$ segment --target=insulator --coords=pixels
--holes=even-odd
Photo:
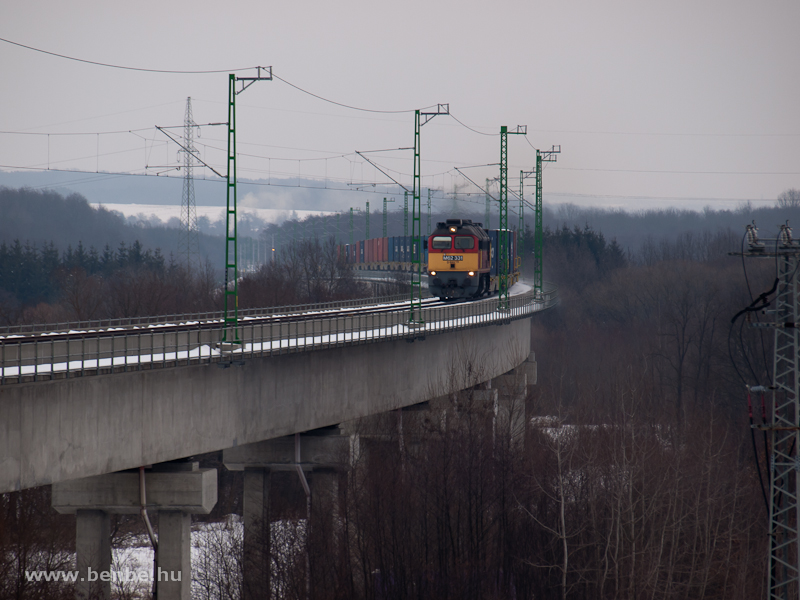
[[[748,245],[751,251],[762,251],[764,248],[764,244],[758,241],[758,230],[754,224],[748,224],[746,230],[746,236]]]
[[[791,228],[787,225],[781,225],[780,228],[779,240],[782,246],[788,246],[792,244],[792,232]]]

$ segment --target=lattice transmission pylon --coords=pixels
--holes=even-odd
[[[769,518],[767,575],[768,585],[767,596],[769,600],[800,599],[800,549],[798,545],[798,525],[800,521],[800,502],[798,498],[798,472],[800,468],[800,355],[800,291],[798,287],[798,268],[800,264],[800,245],[792,239],[791,230],[788,225],[781,226],[779,238],[759,240],[755,225],[747,225],[748,249],[743,256],[775,261],[777,280],[774,300],[767,302],[767,294],[762,295],[746,310],[750,312],[770,306],[773,322],[752,323],[753,327],[774,329],[774,340],[772,398],[771,414],[766,424],[757,427],[768,432],[769,445],[766,451],[769,464]]]
[[[183,186],[181,206],[179,247],[179,256],[189,272],[197,272],[201,267],[199,244],[199,236],[197,220],[193,174],[193,168],[195,164],[195,156],[197,151],[193,143],[194,134],[197,126],[193,119],[192,114],[191,98],[188,96],[186,105],[183,146],[179,152],[183,157]]]
[[[800,503],[798,499],[798,471],[800,467],[800,393],[798,373],[799,345],[797,326],[800,322],[800,314],[797,272],[800,248],[780,248],[779,242],[776,249],[778,256],[779,281],[775,303],[774,336],[774,401],[770,429],[771,447],[770,466],[772,471],[770,488],[769,533],[770,550],[768,570],[769,582],[768,598],[773,599],[800,598],[800,567],[798,563],[798,524],[800,520]]]

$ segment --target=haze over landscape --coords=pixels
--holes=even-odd
[[[771,202],[786,188],[799,187],[800,119],[794,100],[800,93],[796,60],[800,44],[794,32],[800,9],[791,2],[681,2],[658,6],[624,2],[555,4],[409,4],[377,10],[366,2],[316,6],[310,16],[298,4],[264,9],[256,3],[240,2],[234,10],[210,13],[207,3],[141,3],[134,13],[85,3],[58,5],[36,1],[9,5],[0,34],[4,80],[15,82],[13,93],[3,94],[0,130],[0,168],[1,185],[17,186],[21,171],[80,170],[79,182],[65,174],[26,185],[70,188],[95,203],[180,204],[179,187],[163,180],[180,176],[178,147],[154,127],[181,127],[187,98],[192,97],[194,121],[201,125],[196,143],[203,160],[224,174],[225,128],[205,125],[226,121],[227,71],[252,66],[273,66],[276,80],[256,83],[238,98],[239,178],[267,182],[241,194],[255,208],[338,210],[382,198],[392,181],[356,153],[412,146],[414,109],[449,103],[452,116],[438,116],[422,128],[422,185],[443,194],[481,194],[474,184],[496,175],[499,156],[499,126],[527,125],[528,136],[509,136],[509,179],[517,189],[519,170],[533,170],[534,148],[563,147],[557,163],[547,165],[544,178],[545,202],[630,208],[732,208],[743,201]],[[410,150],[367,154],[387,174],[408,186],[412,175]],[[134,178],[117,174],[155,175],[146,200],[125,193]],[[198,183],[198,204],[224,205],[224,185],[206,191]],[[147,72],[131,69],[223,72],[202,74]],[[310,194],[296,185],[340,190]],[[196,178],[215,178],[211,170],[197,168]],[[254,76],[254,69],[236,75]]]
[[[800,227],[800,4],[795,0],[488,2],[264,2],[33,0],[5,3],[0,24],[0,465],[0,600],[126,599],[339,600],[472,599],[739,600],[800,595],[796,468],[800,446],[796,318],[800,245],[787,226]],[[53,573],[152,573],[171,560],[184,575],[182,588],[50,578]],[[424,259],[416,260],[403,193],[413,187],[414,110],[420,110],[421,237],[431,234]],[[229,73],[236,74],[236,242],[225,218]],[[184,120],[191,97],[197,232],[179,228],[185,185]],[[518,220],[520,186],[533,201],[536,151],[561,150],[543,167],[543,230],[534,232],[533,211]],[[498,202],[486,209],[486,191],[499,197],[500,127],[508,128],[508,237],[499,227]]]

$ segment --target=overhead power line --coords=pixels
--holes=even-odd
[[[664,174],[697,174],[720,175],[800,175],[800,172],[765,172],[743,171],[698,171],[676,170],[653,170],[621,169],[582,168],[574,167],[550,167],[556,170],[581,171],[608,172],[635,173]]]
[[[238,72],[256,68],[257,67],[249,67],[233,69],[209,70],[166,70],[134,67],[94,61],[61,54],[30,46],[0,37],[0,41],[36,52],[53,56],[64,59],[103,67],[134,71],[167,74],[204,74],[225,73]]]
[[[409,113],[414,112],[415,109],[398,110],[381,110],[359,107],[335,101],[309,91],[296,85],[273,73],[273,78],[278,80],[303,93],[328,103],[342,107],[363,112],[393,114]]]
[[[460,120],[451,113],[448,113],[456,122],[465,128],[475,133],[486,136],[499,136],[499,133],[490,133],[482,132],[467,125]]]

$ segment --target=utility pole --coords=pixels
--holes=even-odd
[[[527,171],[521,170],[520,173],[519,210],[518,241],[518,252],[520,259],[520,269],[521,273],[524,262],[524,242],[525,234],[524,211],[524,180],[528,177],[536,174],[536,171]]]
[[[353,238],[354,222],[354,208],[350,206],[350,234],[349,238],[351,249],[352,247],[354,242]]]
[[[404,193],[404,236],[408,236],[408,192],[407,189]]]
[[[536,151],[536,191],[535,214],[534,243],[534,291],[537,296],[541,296],[543,292],[543,205],[542,183],[543,173],[542,162],[557,162],[557,156],[561,151],[561,145],[553,145],[549,151]]]
[[[420,130],[423,125],[436,116],[441,115],[449,115],[449,104],[438,104],[436,110],[428,112],[415,111],[414,158],[413,193],[411,250],[412,257],[411,298],[410,302],[409,325],[415,326],[424,325],[422,317],[422,255],[421,206],[420,200],[421,188]]]
[[[517,126],[515,130],[509,132],[507,126],[502,126],[500,133],[501,146],[500,151],[499,211],[500,215],[499,229],[498,258],[499,276],[498,309],[507,311],[510,307],[508,294],[509,264],[509,254],[510,246],[508,236],[509,232],[508,225],[508,159],[507,138],[508,134],[515,134],[526,135],[527,126]]]
[[[351,248],[354,242],[354,213],[360,213],[363,211],[357,207],[350,207],[350,243]]]
[[[179,244],[179,253],[185,257],[186,261],[187,272],[190,273],[200,267],[199,242],[193,176],[194,156],[197,152],[193,142],[193,136],[197,125],[194,121],[192,115],[191,98],[187,97],[184,127],[184,144],[179,153],[183,153],[183,161],[184,177],[181,210],[181,224]]]
[[[491,229],[490,225],[491,207],[490,203],[491,197],[489,192],[490,178],[486,178],[485,183],[485,210],[484,229]]]
[[[370,223],[370,216],[369,201],[366,201],[366,214],[365,219],[366,217],[365,234],[365,239],[370,239],[369,235]]]
[[[395,202],[394,198],[388,201],[386,197],[383,198],[383,237],[388,237],[388,219],[387,202]]]
[[[432,230],[431,228],[432,206],[432,191],[429,187],[427,191],[428,192],[427,197],[427,236],[430,236]]]
[[[236,77],[234,73],[229,74],[228,96],[227,147],[227,189],[225,269],[224,306],[224,326],[222,338],[222,344],[240,345],[238,325],[238,248],[237,225],[237,186],[236,163],[236,97],[256,81],[272,81],[272,67],[257,67],[257,77]],[[241,89],[236,90],[236,83],[241,81]],[[232,282],[233,290],[228,288]],[[262,77],[262,69],[265,73]]]

